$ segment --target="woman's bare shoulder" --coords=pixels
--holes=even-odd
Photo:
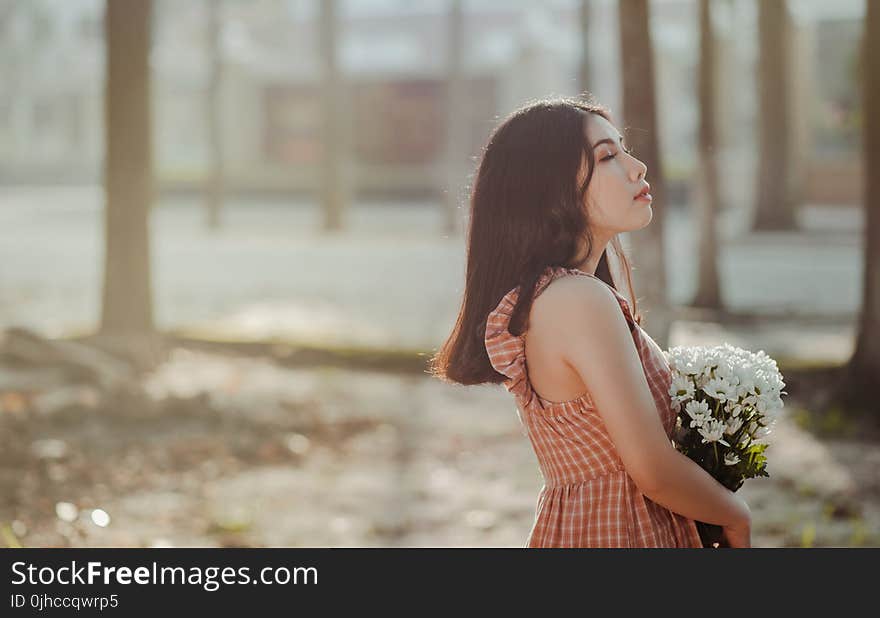
[[[625,318],[611,289],[599,279],[587,276],[565,276],[552,281],[539,296],[535,299],[530,316],[530,326],[543,335],[562,341],[574,332],[580,331],[580,335],[588,335],[591,330],[617,327],[617,322],[625,323]]]
[[[607,284],[596,278],[588,276],[572,275],[560,277],[549,283],[545,289],[534,301],[534,310],[543,314],[547,314],[557,317],[578,309],[588,308],[598,311],[616,311],[617,302],[612,291]]]

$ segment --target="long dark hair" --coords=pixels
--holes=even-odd
[[[508,291],[518,288],[518,299],[509,324],[510,333],[519,337],[528,327],[528,318],[538,280],[549,266],[574,267],[580,240],[586,238],[589,252],[593,245],[584,199],[595,168],[593,149],[586,136],[587,114],[597,114],[611,122],[610,112],[595,101],[563,98],[535,102],[512,113],[493,132],[483,151],[470,197],[470,218],[467,235],[467,259],[465,288],[459,314],[452,333],[431,360],[429,374],[446,382],[468,385],[504,382],[505,376],[494,369],[489,360],[484,341],[487,317]],[[628,261],[616,235],[601,256],[595,275],[616,289],[607,255],[609,247],[618,259],[626,277],[634,316],[640,322]],[[584,156],[589,169],[583,183],[578,185],[577,178]]]

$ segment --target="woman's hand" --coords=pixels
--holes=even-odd
[[[723,526],[723,531],[724,537],[729,547],[734,548],[751,548],[750,529],[750,523],[743,524],[745,525],[727,526]]]
[[[751,512],[746,502],[740,498],[740,501],[744,508],[743,515],[738,522],[728,525],[722,526],[724,538],[730,548],[751,548]]]

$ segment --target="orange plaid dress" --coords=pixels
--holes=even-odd
[[[487,318],[485,342],[490,361],[495,369],[506,376],[505,386],[515,397],[519,417],[536,455],[544,483],[538,497],[535,520],[524,547],[604,547],[627,548],[663,547],[703,547],[694,521],[653,502],[641,493],[627,472],[588,393],[566,402],[552,402],[543,398],[533,389],[527,373],[524,336],[513,336],[508,331],[508,323],[517,299],[517,290],[513,289],[505,295]],[[609,285],[619,303],[632,333],[659,416],[671,440],[677,413],[671,408],[668,391],[671,381],[671,371],[662,349],[634,320],[628,301]],[[562,267],[549,267],[537,283],[535,298],[556,278],[572,274],[596,277],[581,270]]]

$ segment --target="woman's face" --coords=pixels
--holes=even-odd
[[[647,185],[645,178],[647,168],[645,164],[627,152],[619,131],[603,117],[597,114],[587,113],[586,129],[588,141],[592,146],[595,159],[595,169],[585,198],[591,230],[608,236],[640,229],[648,225],[652,219],[651,196],[635,198]],[[584,157],[578,180],[582,184],[588,170],[588,163]]]

